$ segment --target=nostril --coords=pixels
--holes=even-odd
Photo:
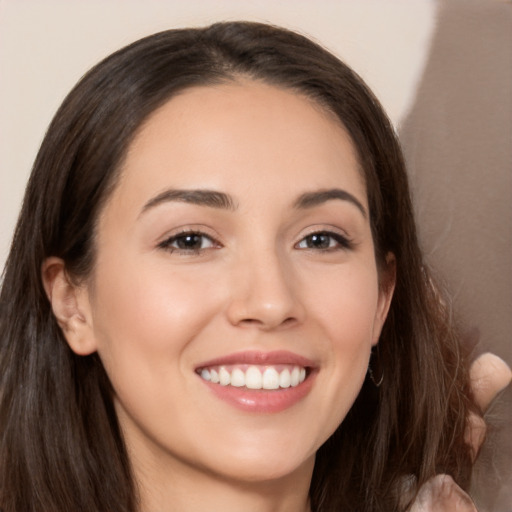
[[[249,318],[247,319],[241,319],[243,320],[239,323],[248,324],[261,324],[262,322],[261,320],[253,319]]]
[[[240,280],[233,284],[226,310],[227,317],[231,324],[247,327],[251,326],[266,329],[272,329],[292,326],[301,320],[303,313],[303,308],[296,294],[283,280],[268,274],[261,276],[256,276],[250,279]]]
[[[268,320],[266,321],[262,319],[252,318],[248,318],[242,319],[237,323],[240,325],[251,326],[255,326],[260,327],[264,329],[269,328],[289,327],[298,322],[296,318],[290,316],[279,322],[278,319],[274,322]]]

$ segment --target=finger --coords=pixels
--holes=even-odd
[[[484,418],[473,412],[470,412],[467,422],[464,436],[466,444],[468,444],[471,450],[471,456],[473,463],[477,457],[479,450],[485,439],[486,431],[486,424]]]
[[[512,380],[512,372],[508,365],[500,358],[494,354],[488,353],[484,353],[477,358],[470,367],[470,376],[471,386],[474,396],[477,405],[484,414],[485,412],[498,393],[507,387]]]
[[[421,488],[410,512],[477,512],[476,508],[472,500],[454,481],[450,476],[444,474],[440,474],[431,479],[425,484]]]

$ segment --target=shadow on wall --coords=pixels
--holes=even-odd
[[[460,319],[469,342],[476,345],[476,352],[493,351],[512,365],[512,2],[493,0],[439,0],[437,25],[424,74],[419,85],[415,102],[400,130],[400,134],[409,170],[421,241],[428,263],[434,267],[454,298],[454,310]],[[512,508],[512,390],[510,386],[487,417],[491,427],[488,441],[484,447],[474,472],[473,494],[481,511],[510,512]]]

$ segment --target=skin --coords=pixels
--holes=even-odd
[[[378,275],[364,183],[351,140],[338,120],[311,101],[292,92],[250,81],[190,89],[173,98],[149,118],[130,147],[119,181],[98,222],[96,264],[92,275],[81,285],[72,284],[60,259],[50,257],[42,272],[54,311],[72,350],[83,355],[98,352],[115,389],[114,401],[141,493],[141,511],[216,511],[308,511],[308,492],[316,451],[340,424],[357,396],[366,375],[371,348],[377,343],[393,292],[393,257],[388,256],[389,272]],[[278,413],[245,412],[215,397],[194,370],[210,359],[248,350],[286,350],[313,360],[317,372],[309,394],[296,404]],[[211,190],[228,194],[232,202],[228,209],[173,200],[154,200],[169,189]],[[354,199],[336,198],[298,209],[296,203],[302,194],[340,188]],[[204,233],[195,250],[179,248],[185,230]],[[313,244],[312,233],[324,233],[325,246]]]

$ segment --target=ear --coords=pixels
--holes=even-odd
[[[382,328],[388,314],[394,291],[396,282],[396,259],[394,253],[387,253],[384,268],[380,269],[379,282],[379,295],[375,319],[373,329],[373,340],[372,345],[375,346],[378,342]]]
[[[97,350],[92,324],[92,317],[87,288],[83,285],[79,285],[73,282],[66,270],[63,259],[51,257],[44,261],[42,268],[42,279],[45,290],[52,307],[53,313],[71,349],[78,355],[89,355]]]

